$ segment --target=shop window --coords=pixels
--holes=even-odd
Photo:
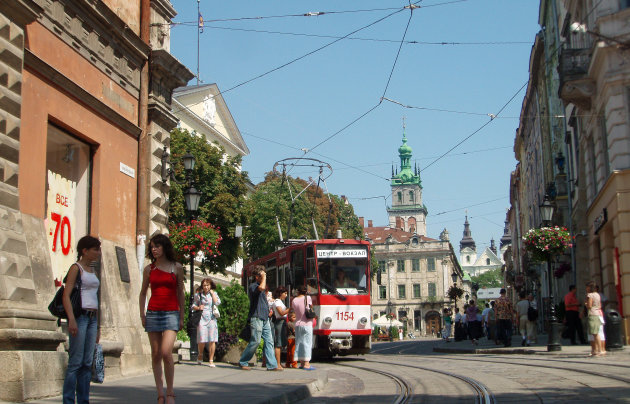
[[[78,239],[88,234],[90,209],[89,204],[91,160],[90,146],[55,126],[49,124],[48,129],[46,149],[46,201],[45,205],[46,213],[46,230],[48,242],[48,251],[50,255],[54,279],[62,280],[67,270],[76,260],[76,246]]]

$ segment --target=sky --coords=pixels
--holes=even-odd
[[[512,146],[528,78],[529,57],[538,27],[538,0],[422,0],[412,12],[408,2],[399,0],[239,1],[200,0],[199,7],[205,24],[199,40],[200,82],[217,84],[251,153],[243,159],[243,167],[254,184],[261,182],[277,161],[293,157],[315,158],[331,165],[333,173],[325,180],[328,192],[347,196],[356,213],[380,227],[388,224],[386,206],[391,206],[391,166],[400,167],[398,148],[402,143],[403,127],[413,153],[412,162],[421,168],[423,202],[428,210],[426,236],[436,238],[445,227],[457,252],[467,213],[478,252],[489,246],[491,237],[499,244],[509,203],[509,177],[516,163]],[[171,29],[171,53],[193,72],[197,72],[197,1],[171,0],[178,14]],[[305,178],[317,176],[317,168],[296,166],[289,175]]]

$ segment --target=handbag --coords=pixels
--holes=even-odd
[[[220,318],[220,313],[217,305],[213,304],[212,307],[212,313],[215,318]]]
[[[531,302],[528,307],[527,315],[527,319],[530,321],[536,321],[538,317],[538,310],[534,309],[531,305]]]
[[[63,296],[65,288],[63,284],[58,290],[48,307],[49,312],[54,316],[60,319],[67,319],[67,314],[63,305]],[[81,293],[81,287],[82,283],[80,271],[75,281],[75,285],[70,295],[70,301],[72,306],[75,319],[78,318],[81,313],[82,308]],[[63,281],[65,283],[67,279],[67,273]]]
[[[104,358],[102,346],[101,344],[96,344],[95,346],[92,366],[92,370],[91,381],[97,383],[104,383],[105,369]]]
[[[195,327],[198,327],[200,320],[202,316],[202,310],[192,310],[191,314],[190,315],[190,320],[191,324]]]
[[[307,297],[306,294],[304,298],[305,302],[305,314],[306,318],[311,319],[313,319],[317,317],[317,315],[313,309],[313,308],[307,305]]]

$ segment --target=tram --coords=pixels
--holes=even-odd
[[[341,238],[337,239],[305,240],[292,240],[282,248],[243,267],[242,283],[246,290],[252,281],[251,272],[254,266],[261,265],[266,268],[268,290],[273,291],[279,284],[288,288],[288,300],[292,300],[299,285],[306,285],[307,293],[311,296],[317,317],[314,321],[313,332],[313,356],[326,357],[369,353],[371,347],[370,266],[369,242],[357,240]],[[290,301],[285,302],[289,308]]]

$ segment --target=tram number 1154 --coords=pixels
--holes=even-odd
[[[337,320],[342,321],[354,320],[354,313],[352,312],[336,312]]]

